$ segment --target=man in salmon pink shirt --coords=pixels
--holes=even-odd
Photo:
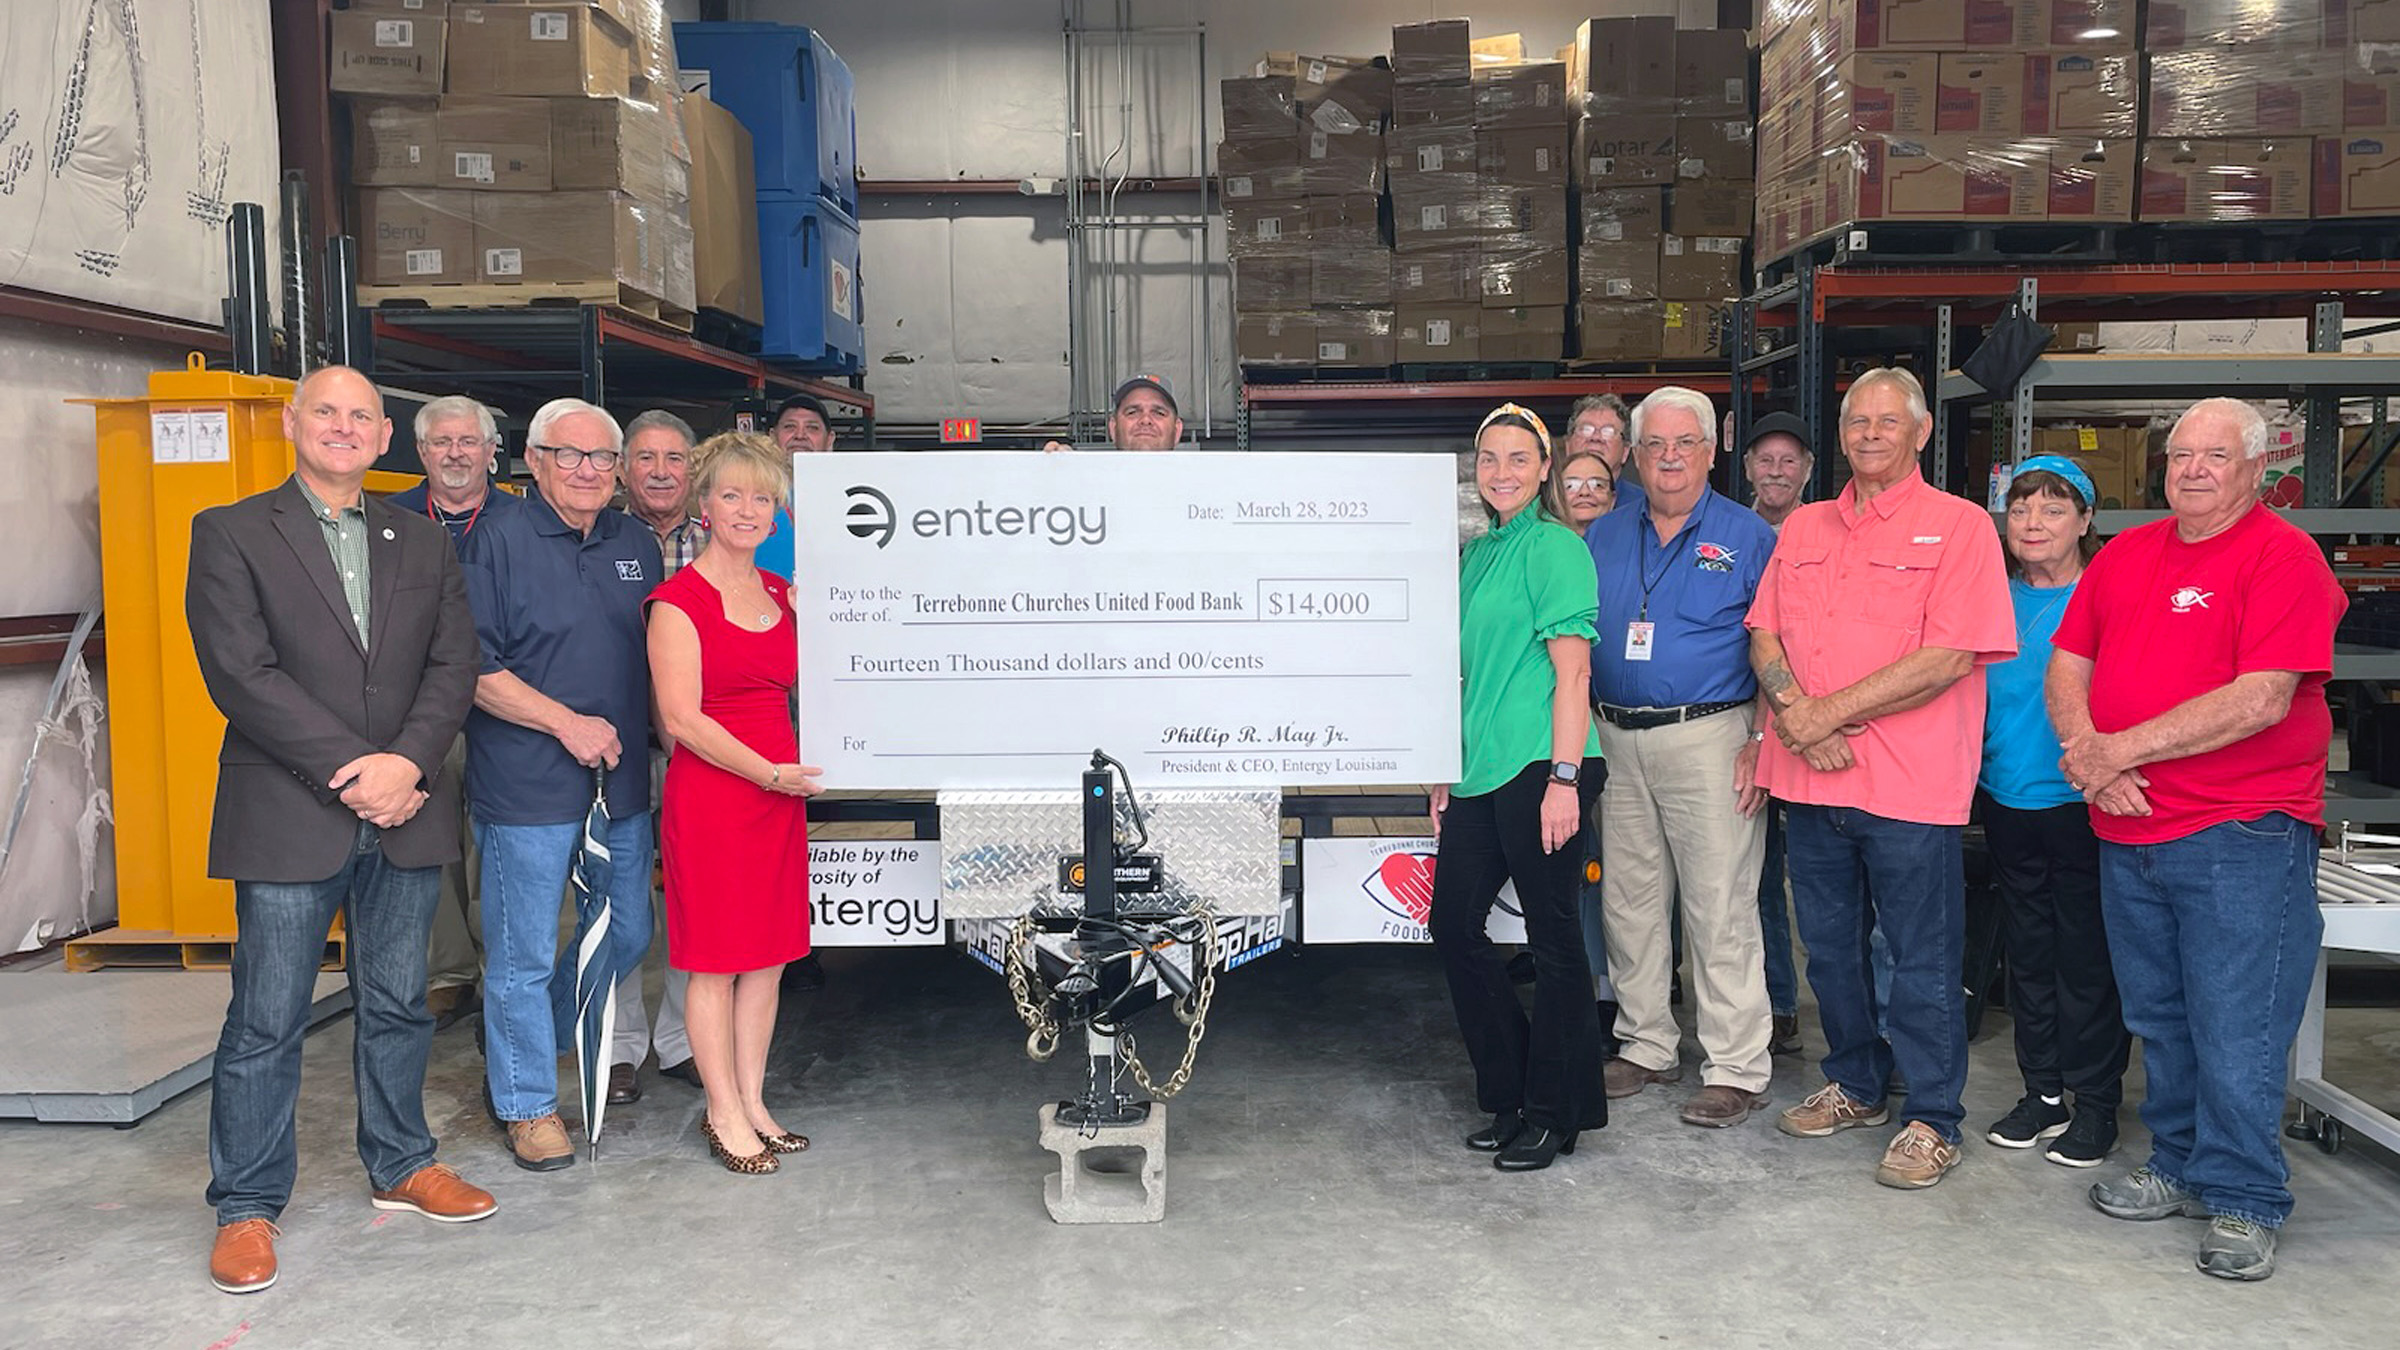
[[[2324,694],[2336,628],[2347,603],[2317,543],[2260,503],[2267,427],[2255,407],[2216,397],[2192,405],[2169,435],[2165,486],[2173,517],[2120,534],[2096,556],[2061,621],[2045,687],[2067,779],[2089,800],[2101,851],[2102,907],[2128,1028],[2143,1039],[2147,1097],[2140,1111],[2154,1138],[2150,1160],[2127,1176],[2093,1186],[2092,1203],[2115,1218],[2210,1217],[2195,1264],[2225,1279],[2262,1280],[2273,1272],[2278,1232],[2293,1207],[2279,1136],[2287,1051],[2299,1027],[2323,927],[2316,901],[2316,859],[2331,722]]]
[[[1802,505],[1787,519],[1748,618],[1752,662],[1773,721],[1757,764],[1758,783],[1787,805],[1787,851],[1794,907],[1827,1043],[1824,1086],[1780,1116],[1779,1129],[1801,1138],[1887,1122],[1886,1086],[1896,1066],[1908,1085],[1901,1122],[1875,1174],[1881,1184],[1910,1190],[1934,1186],[1958,1161],[1967,1055],[1963,1006],[1964,888],[1961,846],[1980,758],[1985,705],[1983,665],[2015,653],[2013,613],[1998,536],[1984,509],[1924,482],[1917,463],[1932,426],[1920,383],[1906,371],[1882,367],[1859,376],[1843,399],[1839,436],[1854,477],[1834,501]],[[1870,971],[1869,933],[1880,924],[1895,963],[1881,1034]]]

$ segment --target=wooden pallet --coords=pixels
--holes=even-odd
[[[632,286],[612,280],[565,283],[473,284],[432,286],[361,286],[356,289],[360,306],[371,308],[485,309],[608,304],[686,333],[694,328],[694,311],[667,303]]]
[[[198,970],[230,969],[234,944],[233,935],[197,935],[111,928],[67,940],[64,959],[69,972],[143,968]],[[343,970],[346,959],[346,934],[338,928],[327,936],[321,970]]]

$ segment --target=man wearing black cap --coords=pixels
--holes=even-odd
[[[818,453],[832,450],[833,437],[826,405],[817,396],[801,393],[786,398],[778,406],[770,434],[776,445],[786,453]]]
[[[1775,411],[1760,418],[1750,427],[1745,449],[1744,470],[1755,496],[1751,507],[1771,526],[1780,531],[1783,522],[1800,505],[1814,466],[1813,450],[1807,443],[1807,426],[1797,415]]]
[[[1112,443],[1119,451],[1152,452],[1173,450],[1180,442],[1184,428],[1173,394],[1162,377],[1139,373],[1125,380],[1117,389],[1107,426]],[[1053,440],[1044,444],[1043,451],[1052,453],[1074,449],[1068,442]]]

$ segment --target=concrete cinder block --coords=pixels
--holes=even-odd
[[[1059,1155],[1061,1170],[1044,1181],[1045,1203],[1053,1220],[1062,1224],[1159,1222],[1164,1219],[1167,1110],[1163,1102],[1152,1102],[1145,1120],[1133,1125],[1103,1127],[1094,1132],[1057,1120],[1057,1103],[1044,1104],[1039,1110],[1040,1146]]]

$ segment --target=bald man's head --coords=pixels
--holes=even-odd
[[[283,412],[284,429],[303,474],[312,484],[341,485],[345,492],[353,490],[386,449],[393,432],[378,389],[361,372],[345,366],[326,366],[303,378]]]

